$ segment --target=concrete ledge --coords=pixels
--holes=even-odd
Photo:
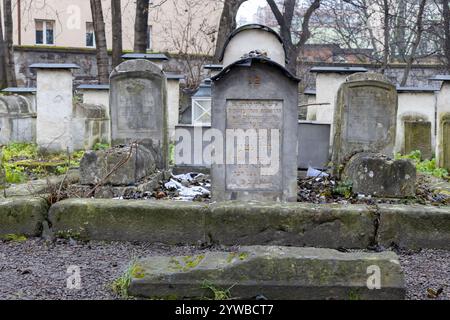
[[[22,235],[30,237],[40,236],[42,231],[42,224],[47,214],[48,206],[46,200],[39,198],[22,198],[19,197],[15,198],[7,198],[0,199],[0,239],[4,238],[8,235]]]
[[[450,208],[441,208],[429,206],[412,206],[390,205],[379,205],[380,223],[378,231],[378,242],[382,245],[387,247],[394,244],[402,248],[415,249],[423,248],[446,249],[450,249]]]
[[[366,248],[373,243],[375,230],[374,223],[375,216],[369,207],[358,205],[332,205],[294,204],[235,202],[225,202],[211,205],[209,213],[206,217],[206,232],[211,242],[226,245],[266,245],[309,246],[328,248]]]
[[[197,299],[206,297],[213,298],[213,292],[204,285],[207,284],[217,290],[229,290],[229,299],[251,299],[261,295],[270,300],[286,299],[290,300],[317,299],[363,300],[388,299],[405,299],[404,279],[397,256],[393,252],[375,253],[343,253],[329,249],[256,246],[258,247],[243,247],[237,252],[208,252],[203,255],[179,257],[160,256],[139,260],[130,271],[131,281],[128,291],[130,295],[158,299]],[[370,290],[367,285],[376,268],[381,282],[379,290]]]
[[[168,244],[196,244],[205,242],[204,231],[203,227],[206,209],[205,205],[190,203],[162,201],[134,201],[112,200],[73,199],[60,202],[51,207],[49,217],[53,232],[58,236],[74,237],[87,240],[128,241],[144,241]]]

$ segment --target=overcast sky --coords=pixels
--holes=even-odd
[[[247,20],[251,19],[256,12],[257,8],[260,6],[264,6],[267,4],[266,0],[249,0],[242,5],[238,14],[237,20],[238,20],[242,17],[246,18]]]

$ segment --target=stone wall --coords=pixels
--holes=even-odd
[[[75,85],[82,83],[95,83],[97,74],[96,55],[95,49],[69,48],[28,47],[23,46],[19,47],[15,47],[15,56],[16,72],[19,86],[36,87],[36,76],[35,71],[29,69],[29,66],[34,63],[74,63],[80,66],[80,69],[74,71],[75,81]],[[201,79],[208,74],[202,69],[202,65],[211,63],[209,57],[199,55],[195,56],[183,57],[175,55],[170,55],[171,59],[164,64],[163,71],[186,74],[190,82],[190,78]]]
[[[432,77],[438,74],[447,74],[443,67],[444,66],[433,64],[425,64],[421,65],[415,65],[412,69],[408,81],[407,86],[417,87],[418,86],[429,86],[439,89],[439,83],[434,81],[435,82],[428,80]],[[299,75],[302,79],[304,88],[315,89],[316,77],[317,74],[309,72],[311,68],[319,66],[324,67],[362,67],[367,68],[369,72],[379,72],[380,70],[377,65],[367,64],[357,64],[335,63],[319,63],[321,62],[311,63],[307,62],[300,66]],[[404,64],[392,64],[386,72],[386,77],[395,84],[400,84],[404,70]]]
[[[95,82],[97,71],[95,49],[91,49],[47,47],[29,47],[21,46],[15,48],[15,54],[16,70],[19,82],[19,86],[35,86],[35,73],[28,68],[32,63],[77,63],[82,69],[75,71],[76,83],[80,83]],[[171,59],[164,66],[165,71],[181,73],[185,74],[189,77],[192,72],[198,78],[198,73],[202,72],[201,77],[206,77],[207,73],[201,69],[201,65],[212,63],[208,57],[197,55],[199,56],[182,57],[177,55],[171,54]],[[434,75],[446,73],[442,66],[431,64],[424,64],[422,65],[417,65],[412,68],[408,85],[411,86],[438,85],[427,80]],[[369,64],[322,63],[320,62],[306,62],[300,67],[299,74],[303,81],[302,83],[304,88],[315,88],[315,79],[316,75],[309,72],[310,69],[315,66],[365,67],[372,71],[378,71],[379,67]],[[391,65],[386,75],[393,83],[399,83],[403,74],[403,69],[404,65],[400,64]]]

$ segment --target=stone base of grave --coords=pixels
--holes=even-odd
[[[411,197],[415,196],[415,186],[417,173],[414,164],[409,160],[404,159],[400,160],[392,160],[381,154],[369,153],[358,153],[349,160],[343,171],[342,180],[353,182],[353,193],[358,194],[369,195],[378,197],[399,198]]]
[[[132,278],[128,291],[129,295],[149,298],[184,299],[214,298],[214,291],[221,290],[229,299],[252,299],[257,298],[273,300],[285,299],[294,300],[321,299],[405,299],[405,284],[398,258],[394,252],[374,253],[344,253],[329,249],[254,246],[256,247],[242,247],[238,252],[208,252],[203,255],[178,257],[161,256],[140,260],[133,266],[131,274]],[[375,286],[379,285],[378,289],[369,290],[368,283]],[[382,282],[377,282],[376,278]]]
[[[148,149],[140,145],[128,145],[110,148],[112,149],[97,151],[90,151],[86,152],[80,164],[80,184],[85,185],[94,185],[100,182],[104,184],[116,186],[127,186],[134,185],[144,178],[154,173],[156,169],[155,155]]]
[[[169,173],[165,171],[163,172],[157,172],[150,175],[144,178],[138,183],[134,185],[124,186],[108,185],[108,184],[99,186],[94,192],[90,193],[94,187],[90,185],[82,185],[78,184],[69,186],[68,189],[70,194],[83,195],[89,194],[93,197],[97,199],[105,199],[122,198],[133,199],[137,195],[150,194],[154,192],[160,185],[165,179],[165,177]]]

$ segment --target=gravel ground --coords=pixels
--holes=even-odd
[[[206,250],[193,247],[173,247],[157,245],[125,243],[108,243],[100,242],[78,243],[74,241],[58,241],[54,243],[47,243],[40,239],[30,239],[24,242],[0,242],[0,299],[63,299],[97,300],[119,298],[110,287],[111,283],[122,274],[132,260],[149,255],[167,254],[174,255],[192,255]],[[401,263],[405,271],[408,294],[408,299],[428,299],[427,289],[444,290],[437,299],[450,299],[450,251],[428,250],[414,253],[406,252],[400,252]],[[66,288],[67,268],[72,265],[81,267],[82,286],[81,290],[70,290]]]

